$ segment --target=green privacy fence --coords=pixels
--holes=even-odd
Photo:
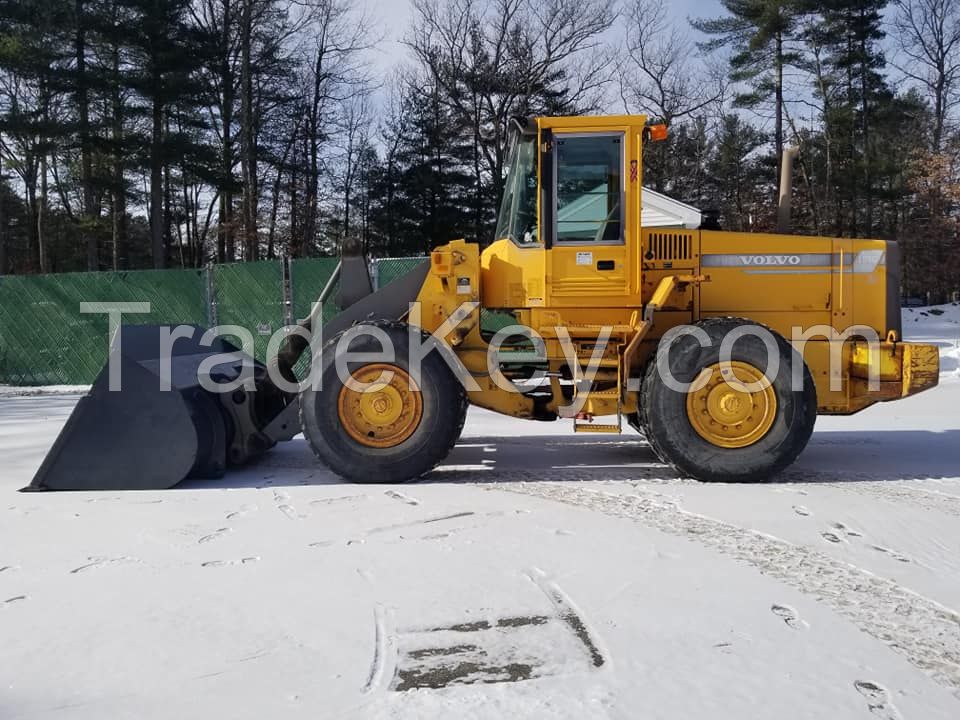
[[[82,384],[91,382],[104,363],[107,355],[108,319],[106,314],[81,312],[81,303],[126,302],[151,302],[151,312],[128,317],[138,324],[189,323],[207,325],[209,319],[204,270],[169,270],[114,273],[77,273],[41,276],[0,276],[0,384],[27,385]]]
[[[205,269],[62,274],[38,276],[0,276],[0,384],[15,385],[90,384],[106,361],[108,348],[108,317],[105,313],[82,312],[80,303],[150,302],[150,313],[124,315],[124,321],[137,324],[239,325],[252,333],[257,357],[264,359],[269,339],[278,329],[308,315],[315,300],[332,275],[338,262],[331,258],[216,265]],[[382,284],[394,280],[423,259],[391,259],[375,261],[372,274],[375,284],[382,273]],[[323,313],[326,320],[336,312],[332,296]]]
[[[38,276],[0,276],[0,384],[17,385],[90,384],[106,362],[108,349],[108,316],[102,312],[81,312],[81,303],[150,302],[150,313],[124,315],[125,323],[154,324],[239,325],[253,334],[256,357],[264,360],[270,337],[279,329],[308,316],[314,303],[334,272],[338,261],[334,258],[215,265],[205,269],[62,274]],[[401,277],[426,258],[389,258],[375,261],[370,268],[374,287],[382,287]],[[512,315],[482,312],[483,330],[495,331],[514,322]],[[334,293],[323,309],[323,320],[329,320],[336,312]],[[307,366],[305,360],[296,370],[302,378]]]
[[[378,261],[374,266],[374,277],[377,287],[383,287],[406,274],[415,267],[427,258],[386,258]]]
[[[261,360],[265,359],[269,338],[286,323],[285,313],[286,301],[283,263],[279,261],[250,262],[215,266],[207,271],[211,287],[211,325],[237,325],[253,333],[255,357]],[[237,344],[242,344],[238,339],[226,336]]]

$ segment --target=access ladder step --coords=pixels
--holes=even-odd
[[[591,333],[597,333],[606,330],[613,334],[632,334],[636,329],[633,325],[627,324],[575,324],[571,323],[566,326],[571,335],[577,335],[582,332]]]
[[[585,395],[587,399],[603,398],[606,399],[616,399],[620,397],[620,391],[617,387],[612,389],[596,391],[597,390],[583,392],[577,394]]]
[[[620,358],[601,358],[597,360],[593,360],[590,356],[578,356],[578,360],[580,364],[581,368],[585,368],[592,363],[595,368],[616,368],[620,367]]]
[[[574,423],[574,431],[578,433],[582,432],[591,433],[607,433],[620,434],[622,430],[621,426],[616,424],[580,424]]]
[[[596,324],[566,324],[565,328],[570,337],[580,339],[597,337],[602,332],[609,332],[611,337],[631,335],[636,329],[633,325],[612,324],[608,325]],[[560,337],[557,333],[548,329],[544,329],[542,333],[544,337]]]

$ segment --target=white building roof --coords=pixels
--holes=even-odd
[[[702,222],[702,214],[700,210],[645,187],[642,190],[642,226],[693,229],[699,228]],[[603,183],[565,206],[558,213],[558,226],[567,233],[575,232],[580,228],[601,223],[607,214],[607,185]]]
[[[692,229],[699,228],[702,222],[702,214],[700,210],[691,206],[645,187],[642,190],[642,227],[668,227]]]

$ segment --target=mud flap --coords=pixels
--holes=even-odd
[[[216,365],[208,376],[217,385],[239,379],[245,363],[259,378],[266,372],[264,366],[219,337],[210,345],[200,345],[203,329],[196,327],[192,338],[179,338],[173,345],[169,366],[161,358],[161,339],[165,326],[123,326],[114,338],[111,354],[120,371],[120,390],[110,391],[110,364],[100,372],[88,395],[81,398],[27,490],[151,490],[171,488],[188,477],[215,478],[224,475],[235,422],[225,410],[221,395],[201,387],[198,366],[211,355],[234,354],[228,361]],[[161,374],[169,368],[169,390],[163,390]]]

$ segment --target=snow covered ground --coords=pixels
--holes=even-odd
[[[527,424],[472,410],[462,442],[429,482],[400,486],[347,486],[316,464],[302,439],[284,445],[255,465],[218,482],[192,483],[167,492],[21,494],[76,400],[70,395],[0,397],[0,718],[142,719],[153,718],[623,718],[956,720],[960,707],[960,309],[945,305],[943,315],[906,311],[905,332],[942,343],[945,373],[940,388],[905,401],[878,406],[851,418],[822,418],[808,450],[779,482],[756,486],[702,485],[675,476],[657,462],[639,435],[574,437],[563,424]]]

